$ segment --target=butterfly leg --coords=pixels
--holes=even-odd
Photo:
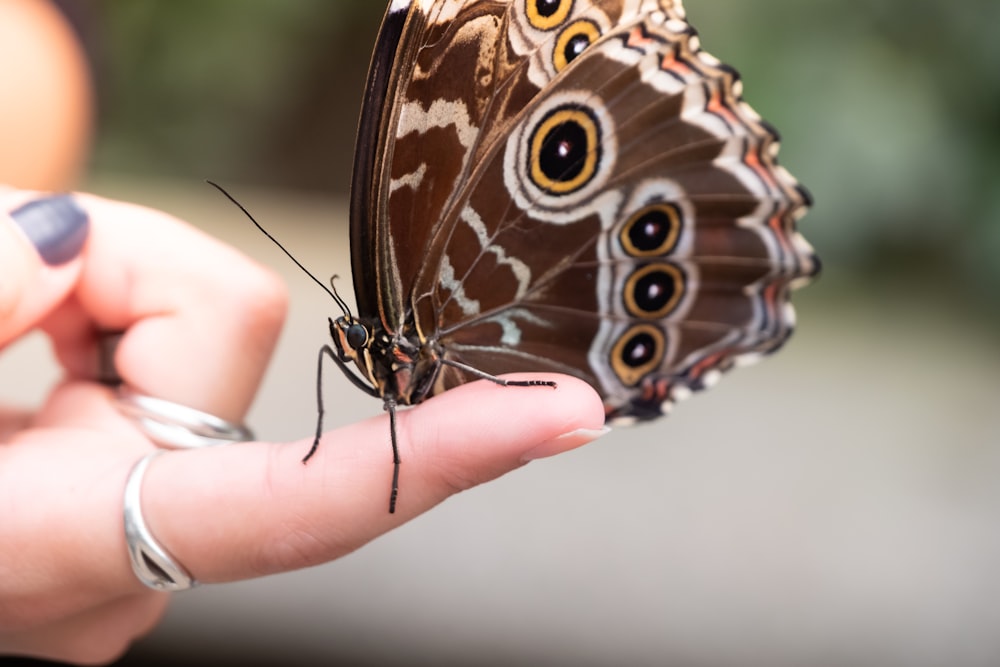
[[[558,385],[555,381],[535,380],[509,380],[495,376],[465,364],[451,360],[446,359],[442,359],[441,363],[461,370],[481,379],[488,380],[500,386],[516,386],[520,387],[539,386],[545,386],[554,388]]]
[[[366,384],[351,371],[346,362],[341,359],[330,345],[323,345],[319,352],[317,364],[317,421],[314,439],[309,451],[301,462],[306,463],[317,451],[322,433],[323,420],[325,412],[322,386],[323,366],[324,356],[328,356],[353,383],[371,396],[378,396],[373,388]]]
[[[390,419],[390,436],[393,455],[393,473],[392,484],[389,503],[389,513],[391,514],[395,512],[396,503],[398,495],[400,466],[401,462],[398,449],[396,421],[396,403],[394,399],[386,398],[384,405],[385,410],[389,413]]]

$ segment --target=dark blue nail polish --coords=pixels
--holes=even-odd
[[[89,230],[89,219],[85,210],[68,194],[59,194],[46,197],[29,202],[12,211],[10,215],[36,248],[43,261],[50,266],[57,266],[68,262],[78,256],[86,240]]]

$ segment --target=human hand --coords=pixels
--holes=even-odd
[[[161,212],[84,195],[23,208],[35,195],[21,191],[0,191],[0,211],[18,211],[13,218],[0,215],[0,349],[29,330],[41,329],[49,336],[66,376],[36,413],[0,412],[0,655],[19,654],[75,662],[108,662],[158,622],[170,596],[143,587],[131,570],[123,527],[123,489],[132,466],[157,448],[117,407],[114,391],[97,382],[100,332],[122,332],[113,366],[125,384],[140,393],[187,405],[237,423],[245,417],[280,330],[286,303],[285,291],[275,276],[225,246]],[[301,465],[312,437],[293,443],[248,442],[209,448],[168,452],[152,461],[142,487],[142,512],[153,536],[201,583],[225,582],[306,567],[342,556],[457,492],[499,476],[535,458],[552,455],[588,442],[601,433],[604,415],[599,397],[585,383],[559,376],[557,389],[509,390],[484,381],[462,386],[397,415],[404,484],[397,514],[385,511],[391,468],[386,415],[326,433],[316,457]]]

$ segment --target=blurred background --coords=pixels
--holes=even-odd
[[[811,189],[818,204],[800,226],[825,261],[821,280],[796,295],[800,329],[784,351],[754,369],[737,371],[657,424],[618,431],[582,451],[539,463],[460,497],[342,560],[312,570],[179,594],[165,622],[120,664],[485,665],[849,666],[1000,665],[1000,353],[1000,187],[1000,4],[992,0],[687,0],[688,15],[709,51],[742,72],[748,101],[783,133],[782,162]],[[324,343],[332,303],[202,180],[221,181],[317,276],[349,273],[346,210],[354,136],[367,63],[384,6],[370,0],[80,0],[60,5],[84,47],[97,94],[85,164],[49,187],[76,187],[161,208],[196,224],[282,272],[293,289],[290,323],[250,421],[264,439],[301,439],[313,425],[315,350]],[[0,358],[0,399],[38,401],[57,374],[43,340],[30,336]],[[330,427],[381,409],[338,377],[328,382]]]

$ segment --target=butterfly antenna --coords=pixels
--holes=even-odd
[[[245,207],[220,185],[210,180],[206,180],[207,183],[215,188],[220,192],[243,212],[246,217],[271,241],[303,271],[307,275],[334,299],[342,309],[346,309],[343,299],[319,280],[304,266],[273,236],[259,223],[256,220]]]
[[[347,304],[339,294],[334,283],[340,277],[336,274],[331,277],[330,281],[331,293],[335,301],[342,310],[345,316],[353,320],[353,316]]]

